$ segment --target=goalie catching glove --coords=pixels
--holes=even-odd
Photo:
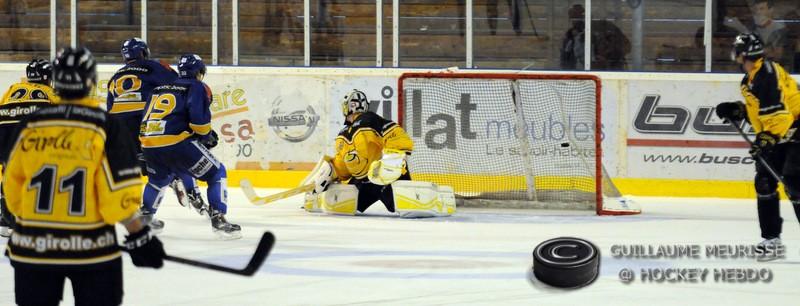
[[[399,179],[402,174],[406,164],[405,157],[406,159],[406,152],[401,150],[385,149],[381,159],[373,162],[371,164],[367,175],[370,182],[379,185],[388,185]]]

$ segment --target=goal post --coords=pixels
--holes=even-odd
[[[637,214],[639,210],[620,196],[602,168],[601,81],[597,76],[585,74],[458,73],[457,73],[406,73],[400,76],[398,83],[398,98],[399,124],[404,127],[414,141],[415,147],[408,163],[412,178],[452,186],[461,204],[480,206],[562,209],[593,209],[601,215]]]

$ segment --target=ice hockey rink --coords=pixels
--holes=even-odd
[[[238,267],[244,267],[263,231],[273,231],[278,241],[265,264],[254,277],[243,277],[167,262],[161,270],[135,268],[125,254],[125,305],[500,305],[796,305],[800,292],[797,282],[800,274],[800,229],[787,202],[781,203],[785,219],[783,239],[787,247],[786,259],[763,263],[752,259],[617,259],[610,255],[611,245],[673,245],[677,244],[722,245],[754,244],[760,241],[754,200],[662,198],[635,198],[642,206],[643,214],[634,216],[597,216],[589,212],[461,208],[453,217],[430,219],[397,219],[389,216],[380,203],[368,210],[369,215],[353,217],[310,214],[300,208],[302,195],[263,206],[250,205],[240,190],[233,187],[230,192],[229,220],[243,225],[242,240],[220,241],[211,233],[209,222],[194,212],[179,206],[172,194],[166,197],[158,214],[167,223],[161,237],[169,254]],[[533,248],[542,241],[561,236],[572,236],[587,239],[599,247],[602,255],[600,276],[592,285],[576,290],[556,290],[530,280]],[[774,278],[768,283],[715,283],[711,275],[704,283],[643,283],[638,279],[628,284],[621,282],[618,275],[621,269],[670,268],[750,268],[771,270]],[[13,305],[13,272],[6,257],[0,258],[0,305]],[[73,305],[71,290],[67,287],[62,305]],[[275,189],[259,189],[261,195],[279,191]]]

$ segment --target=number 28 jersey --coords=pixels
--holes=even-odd
[[[45,107],[24,120],[4,171],[3,188],[8,208],[17,218],[18,226],[8,241],[9,256],[13,264],[50,265],[80,265],[104,263],[120,256],[113,224],[130,217],[138,209],[141,198],[141,177],[132,141],[125,137],[115,137],[123,127],[118,125],[116,120],[110,120],[107,113],[99,108],[85,106],[97,104],[95,99],[85,99],[67,104]]]
[[[180,142],[195,134],[202,135],[208,134],[211,130],[210,122],[211,118],[210,106],[211,100],[211,90],[206,84],[199,80],[187,78],[179,78],[173,83],[157,87],[153,89],[151,100],[147,103],[145,114],[140,127],[140,139],[143,148],[151,148],[171,146]]]

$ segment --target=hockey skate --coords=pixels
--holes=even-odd
[[[164,226],[164,222],[161,220],[155,218],[153,214],[148,212],[142,211],[141,213],[142,217],[142,221],[146,224],[150,226],[151,232],[154,235],[160,234],[163,230]]]
[[[184,207],[191,208],[190,204],[185,187],[180,179],[176,177],[169,185],[174,191],[178,200],[179,204]]]
[[[198,189],[195,189],[188,193],[187,194],[187,199],[191,206],[189,207],[194,209],[198,214],[202,215],[206,214],[210,216],[209,210],[209,206],[204,201],[201,194]]]
[[[760,262],[773,261],[771,260],[782,259],[775,253],[778,248],[782,246],[781,238],[773,238],[771,239],[766,239],[759,243],[756,247],[756,249],[763,253],[756,259]]]
[[[241,228],[239,225],[230,223],[226,220],[224,214],[215,210],[211,210],[211,217],[212,231],[215,233],[221,238],[225,240],[230,240],[237,239],[241,238]]]

